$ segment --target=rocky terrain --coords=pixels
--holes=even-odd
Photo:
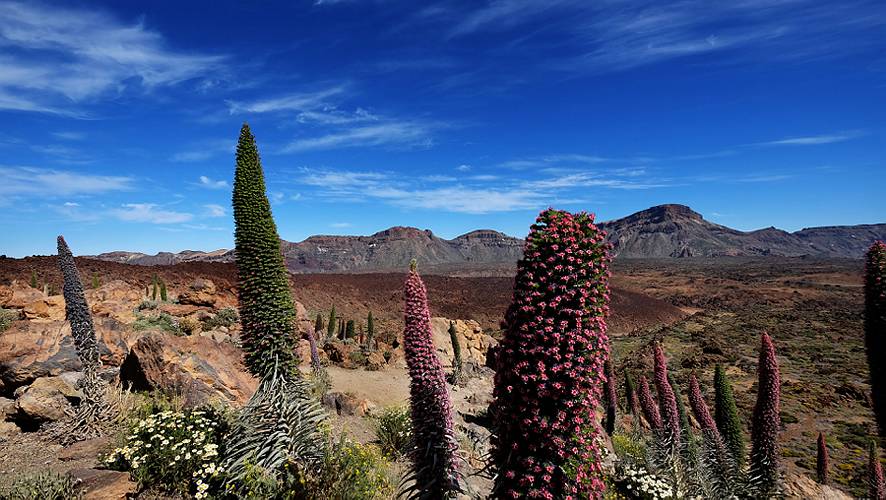
[[[649,346],[653,340],[663,341],[677,384],[684,389],[689,373],[696,373],[708,393],[714,363],[724,363],[735,385],[737,402],[746,428],[754,401],[757,335],[764,329],[773,334],[783,368],[782,449],[790,491],[795,498],[809,498],[822,493],[813,481],[815,438],[819,430],[828,433],[835,486],[855,495],[864,493],[865,443],[874,430],[863,347],[860,261],[847,259],[726,257],[717,259],[616,260],[613,265],[613,312],[609,322],[617,373],[650,371]],[[256,381],[244,371],[237,342],[240,327],[226,316],[235,304],[235,269],[228,263],[187,262],[171,266],[140,267],[78,257],[77,263],[86,284],[94,275],[100,286],[86,291],[98,331],[104,374],[109,380],[122,380],[138,391],[160,390],[175,393],[190,401],[218,399],[241,405],[255,388]],[[11,318],[0,337],[0,455],[8,458],[0,468],[0,477],[38,469],[71,471],[103,488],[132,489],[127,479],[96,468],[95,457],[108,447],[108,442],[89,442],[64,449],[39,430],[60,417],[80,395],[75,387],[80,367],[64,316],[63,297],[28,286],[32,271],[49,292],[60,289],[60,276],[51,257],[24,259],[0,259],[0,309]],[[374,439],[371,416],[384,407],[406,402],[408,379],[397,337],[401,327],[403,274],[370,274],[304,274],[291,276],[302,332],[310,328],[317,313],[325,315],[333,304],[341,317],[362,320],[370,309],[375,315],[380,338],[377,351],[366,354],[351,344],[327,337],[321,355],[329,371],[333,389],[324,399],[336,426],[367,442]],[[510,277],[459,277],[427,275],[435,343],[443,364],[450,367],[453,354],[446,329],[453,318],[472,376],[465,386],[452,386],[457,429],[474,467],[488,446],[488,431],[481,420],[491,396],[492,372],[484,366],[489,348],[496,345],[498,323],[510,299]],[[167,284],[168,301],[149,301],[152,274]],[[298,346],[305,365],[309,354],[306,340]]]
[[[668,204],[650,208],[620,219],[600,223],[614,247],[614,254],[622,258],[672,258],[738,256],[807,256],[846,258],[860,258],[873,241],[886,238],[886,224],[873,224],[808,228],[791,233],[772,227],[749,232],[740,231],[707,221],[698,213],[684,205]],[[412,258],[416,258],[424,269],[441,274],[480,275],[510,275],[522,253],[523,240],[491,230],[477,230],[446,241],[430,231],[407,227],[393,227],[369,236],[312,236],[301,242],[281,241],[288,269],[294,273],[353,273],[404,270]],[[234,262],[233,251],[223,249],[210,252],[188,251],[177,253],[162,252],[155,255],[118,251],[100,254],[94,258],[115,262],[154,266],[196,261],[217,262]]]

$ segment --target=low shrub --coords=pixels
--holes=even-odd
[[[0,332],[7,330],[11,325],[13,321],[20,319],[21,315],[20,311],[15,309],[6,309],[0,308]]]
[[[240,320],[236,309],[228,307],[220,310],[213,316],[204,320],[203,321],[203,330],[209,330],[220,327],[224,327],[229,328]]]
[[[359,366],[363,366],[367,364],[368,360],[367,356],[364,352],[360,351],[353,351],[349,354],[349,358],[351,362]]]
[[[77,481],[69,475],[62,475],[46,471],[35,474],[21,476],[4,485],[0,485],[0,499],[5,500],[77,500],[83,497],[77,489]]]
[[[218,465],[221,443],[227,422],[217,410],[204,409],[177,411],[165,410],[133,423],[123,445],[113,450],[103,461],[109,468],[130,472],[131,476],[142,487],[150,486],[177,493],[194,495],[197,499],[207,498],[210,486],[220,471]]]
[[[397,459],[407,454],[412,443],[412,424],[408,406],[394,406],[386,408],[375,418],[374,425],[377,441],[383,453],[390,458]]]
[[[179,327],[178,322],[172,316],[167,313],[162,312],[156,316],[145,316],[137,314],[137,320],[131,324],[134,331],[139,331],[155,329],[170,333],[177,335],[181,335],[182,331]]]
[[[395,486],[390,473],[389,464],[377,446],[360,444],[345,436],[332,440],[317,471],[302,473],[295,484],[290,486],[291,498],[318,500],[334,498],[341,499],[390,499],[395,497]]]
[[[158,302],[155,300],[150,300],[146,299],[141,302],[137,308],[137,311],[150,310],[155,310],[158,306]]]
[[[189,336],[194,335],[200,333],[202,327],[201,322],[194,318],[190,317],[185,317],[178,320],[178,327],[182,334]]]

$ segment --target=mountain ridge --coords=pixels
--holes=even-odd
[[[772,226],[751,231],[742,231],[708,221],[703,216],[686,205],[666,204],[648,208],[622,218],[598,223],[599,227],[607,232],[607,238],[613,246],[613,255],[619,258],[671,258],[749,256],[803,256],[859,258],[875,239],[886,239],[886,223],[812,227],[790,232]],[[394,226],[366,236],[312,235],[300,242],[280,241],[287,267],[294,273],[337,272],[365,272],[403,269],[413,257],[424,265],[514,264],[522,255],[523,240],[492,229],[476,229],[450,239],[440,238],[430,230],[404,226]],[[221,249],[209,252],[186,250],[178,253],[162,252],[152,255],[135,252],[115,251],[92,256],[102,260],[141,265],[164,265],[193,261],[211,261],[230,262],[234,260],[233,250]]]

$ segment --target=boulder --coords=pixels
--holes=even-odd
[[[208,279],[200,278],[196,278],[185,291],[178,296],[178,303],[183,304],[198,306],[215,307],[219,300],[218,294],[218,290],[214,282]]]
[[[337,415],[356,416],[364,416],[372,412],[376,407],[372,402],[364,398],[361,398],[352,393],[330,392],[323,396],[322,401],[325,406],[335,411]]]
[[[4,286],[0,287],[0,307],[18,309],[23,309],[29,304],[44,298],[42,291],[32,288],[27,284],[14,280],[10,286]]]
[[[159,304],[157,309],[162,312],[164,312],[172,316],[185,317],[205,310],[198,306],[191,304],[179,304],[167,302]]]
[[[129,473],[100,469],[76,469],[71,471],[72,476],[80,480],[80,486],[83,493],[83,500],[119,500],[127,498],[137,491],[137,484],[130,480]]]
[[[28,304],[23,308],[23,312],[25,319],[43,321],[56,321],[65,319],[65,305],[64,298],[60,295],[55,295],[40,298]]]
[[[487,350],[498,344],[496,340],[483,332],[479,323],[472,320],[454,320],[457,333],[461,348],[462,362],[473,361],[481,365],[486,365]],[[433,317],[431,323],[434,343],[443,366],[451,367],[454,355],[449,332],[450,320],[442,317]]]
[[[171,389],[180,391],[192,402],[198,403],[218,399],[242,405],[251,397],[257,387],[257,380],[248,373],[242,361],[242,351],[231,344],[216,342],[210,338],[199,336],[180,337],[170,334],[155,334],[138,338],[120,368],[120,380],[138,390]]]
[[[0,421],[0,440],[9,438],[21,432],[21,429],[17,425],[12,422],[4,421]]]
[[[11,420],[17,412],[16,408],[15,401],[4,397],[0,397],[0,421]]]
[[[837,489],[830,486],[820,484],[809,477],[804,475],[791,473],[786,476],[784,483],[784,492],[786,498],[799,498],[811,500],[850,500],[852,497]]]
[[[94,290],[90,289],[85,292],[87,301],[95,318],[106,317],[125,323],[131,323],[136,319],[134,311],[145,298],[141,287],[136,287],[121,280],[113,280]]]
[[[56,376],[67,371],[78,371],[82,369],[70,331],[70,325],[64,321],[45,322],[30,321],[16,323],[0,336],[0,391],[8,391],[31,382],[39,377]],[[95,322],[100,353],[103,364],[114,366],[119,366],[129,349],[129,344],[134,341],[135,335],[124,325],[112,318],[96,318]]]
[[[16,401],[17,417],[18,421],[37,426],[42,423],[61,419],[71,407],[72,402],[78,403],[82,396],[79,390],[63,377],[46,377],[38,378],[23,391]]]
[[[60,461],[71,461],[87,459],[94,459],[107,452],[111,446],[111,438],[107,436],[77,442],[61,450],[57,456]]]
[[[307,339],[302,339],[298,341],[296,348],[297,357],[300,363],[301,364],[310,366],[311,362],[311,353],[310,344]]]
[[[377,371],[383,369],[387,366],[387,362],[383,354],[379,351],[371,351],[367,356],[366,369],[372,371]]]

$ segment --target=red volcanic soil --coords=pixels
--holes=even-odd
[[[291,276],[294,297],[306,307],[311,318],[320,313],[326,318],[332,305],[344,319],[365,320],[367,313],[371,310],[381,330],[393,333],[402,329],[402,286],[406,275],[401,273],[375,273],[371,274],[299,274]],[[461,277],[426,275],[424,279],[428,288],[431,312],[435,316],[477,320],[485,330],[496,330],[512,297],[513,277]],[[117,279],[142,287],[150,286],[154,274],[164,280],[173,298],[197,278],[210,278],[222,292],[234,293],[236,280],[236,267],[231,263],[191,262],[167,266],[141,266],[78,258],[76,262],[86,287],[95,273],[102,284]],[[685,316],[683,311],[667,302],[636,291],[613,286],[610,323],[610,334],[617,335],[653,325],[673,322]],[[9,284],[13,279],[29,283],[32,270],[37,272],[39,283],[48,282],[61,291],[62,279],[54,257],[29,257],[24,259],[0,259],[0,284]]]

